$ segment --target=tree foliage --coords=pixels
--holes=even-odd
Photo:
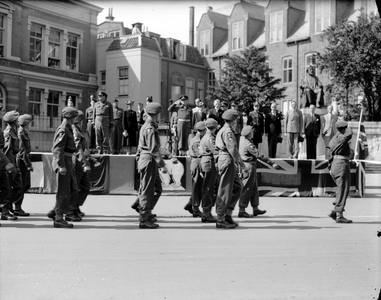
[[[225,75],[217,87],[211,87],[208,91],[208,99],[216,99],[225,100],[229,102],[236,101],[243,103],[258,101],[262,106],[269,107],[272,101],[284,98],[284,94],[285,88],[275,87],[280,83],[280,79],[276,79],[269,75],[271,70],[266,62],[266,56],[262,53],[254,46],[250,46],[243,51],[241,51],[241,56],[237,55],[229,56],[226,61],[226,66]]]
[[[371,121],[381,121],[380,105],[381,89],[381,24],[379,15],[372,14],[366,15],[362,10],[357,21],[349,21],[345,20],[326,29],[321,36],[322,40],[328,41],[328,45],[323,53],[318,53],[318,58],[317,63],[320,69],[329,71],[333,79],[333,84],[346,89],[356,86],[361,88],[366,98],[366,105],[368,112],[368,119]]]

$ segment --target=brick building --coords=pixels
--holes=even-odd
[[[145,103],[146,96],[153,96],[154,101],[161,103],[163,109],[160,118],[160,122],[169,122],[169,117],[167,110],[169,106],[169,99],[177,100],[181,94],[187,94],[189,98],[189,103],[193,103],[196,98],[204,99],[207,87],[208,71],[204,61],[196,47],[184,44],[173,38],[163,38],[160,34],[150,31],[141,23],[132,24],[131,29],[124,26],[123,22],[114,21],[111,10],[103,23],[99,24],[97,48],[97,65],[98,83],[101,89],[105,90],[109,96],[109,100],[118,99],[121,108],[125,108],[125,101],[134,100],[134,110],[139,102]]]
[[[103,9],[99,7],[82,1],[26,1],[0,1],[0,100],[4,107],[2,112],[17,109],[22,113],[33,114],[34,120],[31,127],[32,151],[51,151],[51,147],[54,133],[61,120],[61,112],[66,104],[66,100],[71,97],[76,107],[82,110],[86,110],[88,95],[97,91],[96,64],[97,16]]]
[[[268,59],[269,65],[272,70],[272,76],[281,79],[281,85],[286,88],[286,97],[277,107],[283,111],[287,111],[289,100],[298,100],[300,96],[299,85],[308,67],[314,64],[314,53],[323,52],[326,45],[319,38],[320,33],[329,26],[344,19],[356,20],[361,8],[368,12],[377,11],[375,0],[354,0],[342,1],[334,0],[312,1],[305,0],[297,1],[261,1],[262,6],[252,1],[248,0],[238,2],[234,7],[230,15],[225,15],[215,12],[211,8],[203,14],[197,27],[197,47],[206,60],[209,68],[209,86],[218,85],[218,81],[222,78],[225,66],[224,61],[228,55],[240,54],[245,48],[252,45],[264,52]],[[316,73],[324,87],[330,82],[328,73]]]

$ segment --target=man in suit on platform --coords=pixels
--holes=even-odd
[[[290,101],[290,108],[287,112],[285,118],[285,127],[287,138],[288,153],[288,157],[291,158],[297,159],[299,154],[299,144],[298,139],[301,134],[304,133],[303,118],[302,112],[296,107],[296,101]]]
[[[310,113],[306,114],[304,117],[304,134],[303,136],[306,140],[306,145],[307,159],[316,159],[316,152],[317,140],[320,133],[320,129],[321,125],[320,116],[314,113],[316,109],[315,105],[311,104],[309,105]]]
[[[325,144],[325,158],[328,159],[330,158],[330,152],[329,143],[334,135],[336,134],[336,127],[335,125],[338,120],[338,116],[332,113],[333,109],[333,108],[330,104],[327,108],[328,113],[321,118],[321,134]]]
[[[192,109],[192,125],[191,127],[194,135],[195,134],[197,133],[197,130],[194,129],[196,124],[201,121],[205,121],[206,119],[206,114],[203,110],[203,103],[198,97],[196,100],[195,98],[195,103],[196,107]]]
[[[265,124],[265,132],[267,136],[268,140],[269,158],[275,158],[276,156],[277,149],[278,137],[280,138],[282,133],[281,128],[281,119],[276,110],[277,105],[274,101],[270,107],[271,110],[269,114],[266,115]]]
[[[138,130],[138,125],[136,113],[132,108],[134,102],[130,100],[126,102],[126,107],[128,108],[124,111],[123,116],[123,136],[125,137],[123,143],[123,147],[126,147],[126,155],[130,155],[133,147],[137,147],[138,142],[137,141],[136,133]]]

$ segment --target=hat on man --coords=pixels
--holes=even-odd
[[[238,111],[237,111],[233,109],[229,109],[227,110],[223,113],[222,117],[224,120],[231,121],[235,120],[238,116]]]
[[[218,127],[218,122],[213,118],[208,118],[205,122],[206,127],[209,129],[214,129]]]
[[[151,96],[147,96],[146,101],[147,102],[153,102],[153,97]]]
[[[245,125],[241,131],[241,136],[246,136],[252,131],[253,127],[248,125],[246,125],[246,127]]]
[[[98,94],[98,96],[105,96],[107,99],[108,96],[106,92],[102,91],[101,90]]]
[[[4,122],[10,123],[13,122],[18,119],[19,115],[19,112],[18,112],[14,110],[7,112],[3,117]]]
[[[78,115],[73,119],[73,123],[75,123],[75,124],[80,122],[84,120],[85,118],[85,117],[84,113],[80,110],[78,110]]]
[[[146,105],[145,110],[147,114],[155,115],[161,112],[161,105],[159,103],[155,102],[151,102]]]
[[[184,94],[182,95],[180,95],[179,100],[188,100],[188,96]]]
[[[344,121],[341,120],[336,122],[336,127],[337,129],[341,128],[345,128],[348,127],[348,123]]]
[[[113,102],[118,103],[119,102],[118,99],[114,99]]]
[[[71,119],[76,117],[77,115],[78,117],[78,109],[77,109],[73,107],[65,107],[62,111],[62,116],[67,119]]]
[[[200,121],[196,123],[194,128],[195,130],[199,130],[201,131],[206,129],[206,126],[204,121]]]
[[[31,115],[27,114],[23,114],[18,117],[19,125],[28,125],[33,119],[33,117]]]
[[[131,107],[134,103],[134,101],[128,100],[130,101],[126,101],[126,105],[131,105]]]

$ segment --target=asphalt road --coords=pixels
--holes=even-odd
[[[204,224],[192,217],[183,208],[189,197],[163,196],[156,207],[160,228],[155,230],[138,229],[138,215],[130,207],[135,198],[131,196],[89,196],[83,208],[87,216],[72,229],[53,228],[52,221],[44,215],[54,205],[54,195],[26,195],[24,209],[32,214],[17,221],[3,221],[0,230],[0,300],[91,299],[95,300],[114,299],[182,299],[357,299],[381,299],[381,237],[376,236],[381,229],[381,191],[362,198],[349,198],[345,215],[354,220],[353,224],[337,224],[326,215],[331,209],[332,198],[261,198],[261,208],[269,211],[266,215],[250,219],[235,219],[241,224],[234,230],[216,229],[214,224]]]

